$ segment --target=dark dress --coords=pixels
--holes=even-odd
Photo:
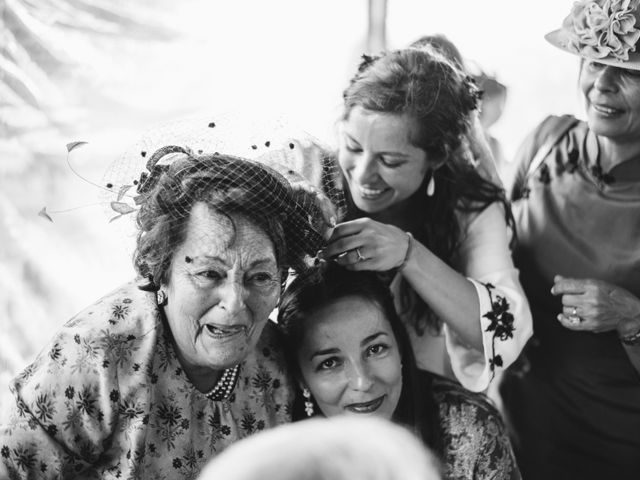
[[[623,479],[640,478],[640,375],[633,367],[615,331],[603,333],[577,332],[566,329],[555,318],[561,310],[561,300],[550,293],[554,275],[559,274],[566,277],[599,279],[621,286],[640,298],[640,158],[617,165],[606,177],[598,168],[598,146],[596,138],[584,122],[578,122],[558,140],[539,168],[526,174],[527,168],[536,152],[562,121],[559,117],[550,117],[528,138],[519,153],[520,170],[513,191],[514,206],[519,242],[514,258],[533,313],[534,337],[526,350],[527,368],[517,374],[508,373],[501,387],[504,403],[514,430],[514,446],[524,479]]]

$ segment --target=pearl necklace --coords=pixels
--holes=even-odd
[[[214,386],[209,392],[205,393],[205,396],[212,401],[219,401],[228,399],[232,392],[236,384],[240,368],[240,364],[224,370],[221,376]]]

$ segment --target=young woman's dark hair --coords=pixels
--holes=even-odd
[[[426,47],[390,51],[374,57],[364,56],[358,71],[343,94],[344,102],[343,118],[347,120],[354,107],[360,107],[371,112],[406,115],[414,125],[409,134],[411,143],[425,152],[429,161],[441,165],[426,175],[422,184],[409,200],[407,209],[413,215],[411,232],[415,238],[450,266],[455,267],[457,251],[462,232],[455,212],[480,212],[495,201],[500,202],[504,207],[507,223],[513,233],[513,217],[503,189],[481,175],[461,153],[462,138],[469,131],[471,114],[478,106],[480,92],[472,79],[436,50]],[[419,333],[426,327],[440,328],[437,319],[428,310],[427,306],[403,278],[400,290],[402,314],[406,314]],[[348,220],[368,215],[358,210],[347,191]],[[433,196],[428,197],[425,193],[432,175],[438,187]]]
[[[312,313],[330,304],[346,297],[358,297],[374,304],[381,310],[391,327],[401,353],[403,385],[398,405],[393,416],[393,420],[412,429],[430,447],[441,453],[439,441],[437,407],[430,393],[430,377],[421,376],[418,380],[418,373],[410,341],[405,327],[395,309],[391,294],[385,283],[374,272],[352,271],[333,263],[327,263],[321,265],[316,269],[294,279],[284,292],[279,308],[278,321],[285,338],[285,351],[295,376],[300,377],[297,356],[297,349],[301,345],[308,320]],[[303,400],[299,394],[293,408],[293,419],[304,419]]]

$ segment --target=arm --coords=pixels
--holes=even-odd
[[[472,282],[450,267],[429,250],[402,230],[392,225],[380,223],[365,217],[340,224],[334,230],[331,242],[321,254],[324,259],[332,259],[352,270],[388,271],[401,266],[402,273],[414,289],[439,317],[460,335],[466,343],[482,349],[483,341],[479,323],[467,320],[479,317],[479,306],[475,288]]]
[[[72,335],[61,334],[55,337],[50,347],[41,353],[34,363],[28,367],[14,380],[11,389],[16,401],[7,418],[7,423],[0,426],[0,460],[12,479],[55,478],[74,478],[91,467],[99,458],[103,450],[103,442],[109,437],[117,412],[113,407],[114,403],[103,395],[106,385],[115,385],[114,381],[109,382],[108,373],[101,369],[94,375],[88,373],[94,365],[91,358],[86,355],[91,346],[81,340],[77,342]]]
[[[416,240],[409,251],[407,234],[395,226],[384,224],[365,218],[339,224],[333,233],[332,241],[322,254],[324,258],[336,258],[337,262],[353,270],[386,271],[403,265],[402,274],[420,296],[445,324],[445,335],[454,373],[460,382],[468,389],[478,391],[486,389],[497,368],[506,368],[516,359],[532,332],[532,322],[528,304],[518,280],[518,273],[511,262],[506,224],[502,208],[495,204],[478,214],[468,227],[466,236],[461,245],[462,274],[451,268]],[[509,315],[514,319],[507,323]],[[408,251],[410,256],[403,262]],[[357,257],[356,248],[362,258]],[[492,320],[491,315],[499,317]]]
[[[509,247],[509,236],[502,207],[495,202],[469,221],[464,238],[460,247],[460,269],[474,286],[479,307],[474,318],[482,336],[482,348],[472,348],[449,323],[444,328],[447,347],[454,373],[463,386],[474,391],[485,391],[498,369],[505,369],[515,361],[533,332],[531,312],[525,295],[518,278],[519,273],[513,264]]]

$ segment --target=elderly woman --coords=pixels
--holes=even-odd
[[[549,117],[527,138],[518,155],[519,171],[512,193],[520,243],[514,255],[532,308],[536,335],[528,350],[529,369],[518,376],[509,376],[503,387],[503,398],[515,430],[519,460],[525,478],[639,478],[640,463],[640,56],[637,52],[640,33],[638,1],[597,1],[578,1],[560,29],[547,35],[548,42],[581,58],[579,86],[586,106],[586,123],[571,117]]]
[[[511,258],[508,225],[510,213],[503,190],[466,159],[463,143],[478,145],[478,126],[471,126],[478,105],[479,91],[466,75],[439,53],[428,48],[409,48],[385,53],[377,57],[366,57],[344,93],[344,113],[339,125],[338,159],[348,200],[346,217],[334,230],[323,256],[351,269],[390,273],[398,310],[410,334],[417,362],[421,369],[458,379],[466,388],[475,391],[485,390],[493,378],[515,360],[531,334],[531,314]]]
[[[409,428],[440,458],[445,479],[516,479],[520,477],[506,431],[498,412],[483,394],[470,392],[455,382],[439,375],[417,369],[408,335],[396,311],[389,290],[373,272],[355,272],[331,263],[316,271],[295,279],[286,289],[279,311],[278,323],[285,333],[287,353],[300,387],[293,409],[294,420],[314,416],[348,416],[358,418],[376,417],[391,420]]]
[[[220,154],[196,155],[178,147],[167,147],[153,155],[138,183],[138,233],[135,263],[140,278],[117,289],[69,321],[34,362],[17,377],[11,386],[17,400],[9,421],[0,430],[0,458],[11,478],[194,478],[206,461],[235,440],[290,420],[291,387],[283,369],[277,335],[267,318],[276,306],[288,268],[304,268],[303,257],[316,252],[322,237],[319,209],[303,207],[305,192],[293,190],[286,179],[262,164]]]

